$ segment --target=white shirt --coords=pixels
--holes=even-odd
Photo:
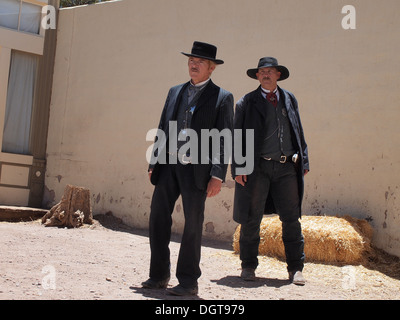
[[[192,84],[192,81],[190,81],[190,84],[195,87],[201,87],[206,85],[206,83],[208,83],[211,79],[212,78],[208,78],[208,79],[195,85]]]

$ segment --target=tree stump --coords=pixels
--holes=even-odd
[[[51,208],[49,212],[42,218],[42,222],[46,227],[51,226],[73,228],[77,228],[85,224],[93,224],[90,193],[89,189],[68,185],[67,184],[62,198],[60,202]]]

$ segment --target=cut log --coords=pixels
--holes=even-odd
[[[86,188],[69,185],[67,185],[62,198],[60,202],[51,208],[49,212],[42,218],[42,223],[46,226],[52,226],[72,228],[77,228],[85,224],[93,224],[91,204],[90,191]]]

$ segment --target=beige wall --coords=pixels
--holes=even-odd
[[[246,76],[246,69],[256,67],[259,57],[273,55],[291,70],[291,77],[280,85],[297,95],[310,156],[311,172],[306,178],[304,214],[350,215],[370,219],[375,229],[374,243],[389,252],[400,255],[400,186],[399,105],[400,97],[399,60],[400,44],[398,40],[400,1],[351,0],[357,11],[357,30],[343,30],[341,23],[344,16],[341,11],[348,1],[292,0],[204,1],[184,0],[124,1],[60,10],[58,38],[47,153],[46,200],[48,206],[59,201],[67,183],[85,186],[91,189],[95,214],[111,211],[127,223],[142,228],[147,228],[152,187],[148,181],[145,153],[151,143],[145,140],[147,131],[157,126],[166,95],[170,87],[188,80],[186,58],[179,53],[190,50],[194,39],[218,45],[218,55],[226,64],[218,67],[213,76],[213,81],[233,93],[236,101],[259,84]],[[230,178],[218,197],[207,201],[204,236],[230,238],[236,225],[232,220],[233,183]],[[179,203],[174,214],[174,232],[182,229],[182,209]]]

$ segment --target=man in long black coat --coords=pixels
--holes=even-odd
[[[277,82],[289,78],[289,71],[286,67],[279,65],[277,59],[270,57],[265,57],[260,60],[257,68],[247,70],[248,77],[259,80],[261,85],[254,91],[246,95],[237,102],[234,119],[234,129],[242,129],[242,142],[249,143],[245,136],[248,130],[254,130],[254,152],[244,157],[254,161],[254,169],[250,172],[242,172],[247,163],[238,164],[234,156],[232,167],[232,174],[236,182],[234,204],[234,220],[241,224],[240,242],[240,257],[242,261],[242,278],[250,281],[255,279],[255,271],[258,265],[258,248],[260,240],[260,224],[264,214],[278,213],[282,222],[282,232],[290,281],[298,285],[304,285],[305,281],[302,272],[304,265],[304,240],[299,219],[301,215],[301,207],[304,189],[304,176],[309,170],[308,151],[300,119],[297,101],[293,94],[277,86]],[[242,150],[251,149],[244,146],[238,146],[235,138],[234,147]]]
[[[197,281],[201,274],[199,265],[200,261],[202,230],[206,197],[214,197],[220,192],[222,183],[225,179],[229,159],[224,159],[224,139],[219,139],[218,133],[227,130],[231,135],[233,124],[233,97],[231,93],[215,85],[210,78],[217,64],[223,64],[222,60],[216,59],[217,47],[206,43],[194,42],[191,53],[182,53],[190,58],[188,62],[190,81],[170,89],[160,120],[159,127],[160,135],[155,143],[149,168],[150,181],[155,185],[152,201],[149,226],[151,251],[150,278],[141,284],[146,288],[166,288],[170,277],[170,256],[169,245],[171,233],[172,215],[176,201],[181,195],[183,206],[185,223],[178,260],[176,273],[179,283],[176,287],[166,289],[172,295],[193,295],[198,293],[198,285]],[[213,153],[212,141],[207,144],[204,139],[212,140],[212,136],[202,135],[202,131],[216,132],[220,145],[217,151]]]

